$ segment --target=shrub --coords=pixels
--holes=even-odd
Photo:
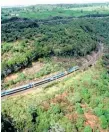
[[[85,132],[92,132],[92,130],[90,126],[85,126],[84,131]]]
[[[47,116],[46,118],[46,115],[43,114],[41,118],[40,116],[40,120],[38,116],[38,120],[39,119],[37,123],[38,124],[37,127],[37,132],[45,132],[43,131],[47,132],[49,130],[50,126],[50,120]]]
[[[70,94],[67,98],[72,104],[79,103],[81,102],[81,98],[82,99],[80,94],[78,93],[80,92],[75,92],[74,94]]]
[[[88,90],[89,89],[84,88],[83,90],[82,88],[81,95],[82,97],[85,102],[89,103],[90,99],[89,101],[90,97],[90,94]]]
[[[61,113],[61,109],[59,105],[60,104],[58,104],[53,105],[55,104],[51,105],[50,109],[47,111],[52,114]]]
[[[103,110],[100,108],[96,107],[94,110],[95,114],[98,116],[104,115],[103,114]]]
[[[109,97],[109,91],[106,91],[105,93],[105,97]]]
[[[104,115],[106,118],[109,123],[109,110],[104,110]]]
[[[84,118],[83,117],[79,117],[76,121],[76,126],[80,132],[83,128],[84,126]]]
[[[64,127],[65,128],[65,132],[76,132],[77,130],[76,126],[74,125],[76,124],[74,124],[68,119],[64,117],[60,120],[60,122],[63,128]]]
[[[50,126],[50,130],[47,132],[65,132],[65,129],[61,126],[59,125],[61,124],[56,123],[55,124]]]
[[[91,101],[90,100],[90,105],[93,109],[94,108],[98,106],[100,101],[99,102],[99,98],[98,100],[95,96],[95,99],[94,97],[90,99]]]
[[[76,103],[76,110],[79,114],[83,114],[84,112],[79,103]]]
[[[100,118],[100,123],[102,128],[105,129],[108,127],[108,122],[105,116],[103,114]]]
[[[25,80],[26,76],[24,73],[20,73],[19,76],[20,81],[21,80]]]

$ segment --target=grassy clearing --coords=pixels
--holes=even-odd
[[[109,111],[108,112],[109,104],[109,77],[106,72],[104,68],[100,65],[102,64],[97,64],[96,66],[89,69],[85,71],[80,73],[78,72],[71,75],[67,78],[59,82],[53,83],[49,86],[44,89],[40,89],[39,91],[35,91],[31,94],[29,94],[25,96],[19,96],[15,98],[8,98],[2,102],[2,112],[7,114],[11,116],[16,123],[15,124],[19,131],[24,131],[28,130],[41,132],[43,131],[48,132],[48,130],[57,129],[61,129],[66,132],[74,131],[83,132],[87,132],[87,130],[92,131],[92,129],[95,131],[104,129],[105,131],[109,131],[109,117],[108,119]],[[35,119],[36,121],[34,124],[32,121],[33,118],[32,113],[36,112],[37,116]],[[92,122],[92,118],[94,118],[93,120]],[[65,125],[68,124],[67,126]]]

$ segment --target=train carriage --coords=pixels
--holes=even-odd
[[[78,70],[79,68],[79,66],[73,66],[75,67],[71,68],[68,70],[64,72],[59,73],[56,75],[50,77],[38,82],[33,82],[26,85],[25,85],[12,89],[1,92],[1,97],[3,97],[3,96],[12,94],[18,92],[28,89],[32,88],[32,87],[40,85],[51,81],[55,80],[64,76],[73,72],[74,71]]]

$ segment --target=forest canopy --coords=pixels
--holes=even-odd
[[[95,20],[94,18],[85,18],[77,19],[61,17],[57,17],[49,19],[41,20],[33,20],[25,18],[20,18],[16,17],[2,22],[2,33],[1,31],[2,39],[2,59],[3,57],[2,64],[2,75],[3,77],[24,67],[25,67],[33,61],[39,59],[37,58],[52,56],[68,56],[66,55],[75,56],[84,56],[89,53],[96,48],[98,42],[103,42],[108,43],[109,35],[109,18],[105,18],[101,20],[99,18]],[[16,44],[17,40],[19,44]]]

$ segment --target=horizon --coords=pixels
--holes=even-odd
[[[109,0],[101,1],[103,0],[85,0],[81,2],[80,0],[72,0],[74,1],[70,0],[67,0],[67,2],[64,0],[55,0],[55,2],[52,1],[52,2],[49,0],[43,1],[45,0],[40,0],[40,2],[38,2],[34,0],[28,1],[29,2],[25,1],[27,2],[20,0],[15,1],[13,0],[3,0],[5,1],[1,1],[1,5],[0,3],[1,7],[11,7],[26,6],[41,5],[45,5],[49,4],[47,5],[51,4],[49,5],[62,4],[87,4],[96,3],[94,4],[99,3],[108,3],[109,1]]]

